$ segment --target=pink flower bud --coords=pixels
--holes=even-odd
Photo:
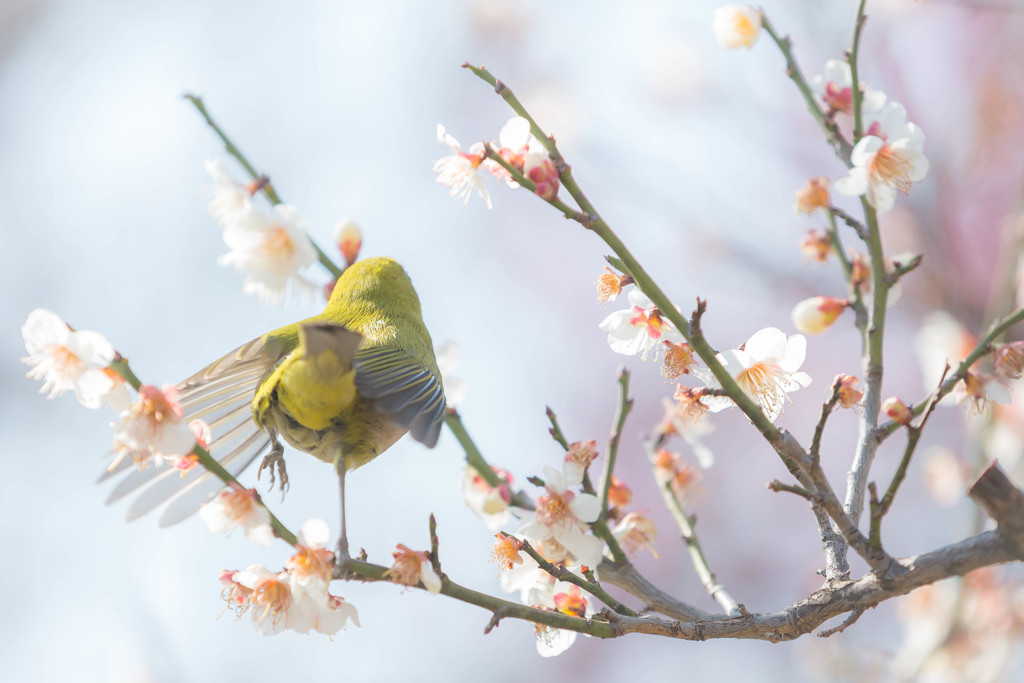
[[[334,235],[337,246],[342,255],[346,261],[347,265],[352,265],[357,259],[361,248],[362,240],[361,232],[357,224],[352,221],[340,221],[336,224]]]
[[[846,300],[830,297],[819,296],[803,300],[796,305],[792,312],[792,318],[794,325],[799,331],[809,334],[820,334],[829,328],[848,305]]]
[[[914,416],[905,403],[896,397],[890,397],[885,400],[882,405],[882,409],[890,419],[902,425],[908,425]]]

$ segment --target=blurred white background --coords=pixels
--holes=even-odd
[[[120,681],[295,680],[519,680],[587,677],[596,680],[820,680],[834,648],[847,648],[868,669],[896,646],[900,633],[890,604],[866,614],[852,630],[827,642],[809,636],[794,644],[719,641],[699,644],[634,636],[609,643],[584,639],[555,661],[536,656],[531,626],[509,620],[485,637],[486,611],[388,585],[336,584],[334,590],[359,607],[362,624],[334,638],[288,634],[266,639],[220,610],[218,571],[259,562],[279,567],[288,551],[212,536],[197,519],[160,531],[152,518],[126,525],[123,506],[104,507],[107,491],[95,485],[112,435],[107,412],[85,410],[70,396],[48,403],[25,373],[19,326],[33,307],[49,307],[77,327],[104,332],[149,384],[173,383],[254,335],[320,310],[322,300],[292,300],[277,310],[241,294],[241,277],[214,263],[225,248],[205,206],[205,159],[227,156],[182,94],[194,91],[286,201],[297,205],[326,249],[336,220],[352,217],[364,228],[364,255],[393,255],[413,276],[434,340],[454,339],[464,348],[465,422],[487,458],[524,479],[561,457],[547,433],[545,405],[554,407],[570,440],[606,437],[614,410],[616,368],[624,360],[634,371],[636,405],[620,457],[619,475],[660,525],[659,559],[637,560],[652,581],[704,609],[712,609],[661,506],[637,439],[661,417],[661,398],[672,394],[655,365],[612,355],[597,324],[609,312],[594,302],[593,287],[608,249],[526,192],[495,188],[492,212],[476,196],[463,208],[435,184],[430,163],[447,153],[434,139],[438,121],[464,143],[493,138],[511,113],[491,90],[458,65],[467,60],[490,67],[558,139],[581,185],[645,266],[687,312],[697,294],[710,300],[705,330],[719,348],[731,348],[765,325],[791,330],[788,308],[806,295],[843,293],[837,269],[803,264],[796,244],[813,221],[791,217],[792,193],[810,176],[842,173],[783,71],[783,61],[766,36],[749,53],[720,50],[709,31],[715,4],[669,2],[193,2],[155,3],[4,0],[0,8],[0,304],[0,400],[7,443],[0,485],[3,606],[0,634],[4,680]],[[890,321],[888,391],[916,399],[923,391],[909,339],[924,302],[944,305],[975,325],[988,293],[1000,222],[1019,199],[1021,120],[1021,14],[982,12],[947,3],[874,3],[864,43],[863,77],[904,104],[926,133],[933,174],[901,208],[886,220],[893,249],[942,250]],[[710,442],[718,456],[697,511],[702,542],[719,579],[751,610],[774,611],[814,590],[821,561],[811,516],[798,500],[763,490],[785,471],[738,415],[724,413]],[[427,547],[427,515],[437,514],[443,566],[455,581],[486,592],[499,592],[489,532],[461,502],[462,451],[447,433],[433,452],[407,439],[350,478],[350,536],[377,562],[388,563],[395,543]],[[777,1],[764,5],[778,28],[792,34],[808,77],[847,47],[856,3]],[[886,523],[891,551],[902,556],[928,550],[966,534],[971,507],[940,508],[924,497],[918,475]],[[816,383],[797,394],[780,422],[806,440],[835,372],[860,374],[856,334],[842,323],[809,345],[807,367]],[[329,467],[297,454],[287,460],[293,489],[283,503],[266,496],[286,525],[321,515],[337,530],[335,480]],[[825,442],[829,472],[841,478],[852,450],[853,414],[835,418]],[[928,443],[962,443],[959,418],[935,421]],[[878,458],[886,479],[901,445],[891,444]]]

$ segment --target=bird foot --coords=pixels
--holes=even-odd
[[[282,499],[289,486],[282,445],[274,438],[273,445],[271,451],[263,459],[257,471],[257,477],[258,481],[263,470],[267,469],[269,473],[270,490],[272,490],[278,477],[280,481],[280,489],[282,493]],[[275,470],[276,468],[277,478],[275,478]]]

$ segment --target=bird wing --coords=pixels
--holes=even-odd
[[[265,336],[252,340],[204,368],[178,385],[178,398],[183,408],[183,420],[187,423],[199,418],[209,424],[211,436],[207,451],[235,477],[257,458],[272,443],[269,435],[252,420],[252,402],[256,389],[281,356],[281,350]],[[108,499],[108,505],[139,491],[129,508],[127,518],[131,521],[168,502],[159,522],[159,526],[170,526],[187,518],[224,486],[223,482],[200,465],[185,472],[167,467],[134,470],[119,482]],[[133,467],[130,459],[125,459],[117,467],[101,476],[101,482]]]
[[[356,354],[355,361],[356,374],[355,383],[361,396],[375,400],[377,409],[387,414],[400,426],[409,428],[413,438],[431,448],[436,445],[444,418],[446,404],[442,385],[436,371],[425,366],[404,350],[386,347],[365,347]]]

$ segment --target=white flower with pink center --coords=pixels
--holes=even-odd
[[[766,416],[773,422],[780,415],[789,393],[809,385],[812,381],[810,376],[798,370],[805,360],[806,340],[801,334],[787,336],[779,329],[770,327],[758,331],[739,349],[730,350],[717,354],[717,359],[748,395],[759,403]],[[714,413],[735,405],[731,399],[720,396],[704,396],[701,401]],[[720,388],[720,384],[708,370],[695,367],[694,372],[710,388]]]
[[[264,635],[275,635],[288,629],[303,634],[315,631],[332,636],[344,628],[350,620],[359,626],[358,615],[355,607],[338,596],[331,595],[326,589],[312,592],[295,591],[288,572],[275,573],[259,565],[252,565],[245,570],[236,572],[224,571],[221,575],[221,582],[225,586],[223,596],[231,609],[240,615],[251,608],[254,626]]]
[[[492,466],[492,469],[501,482],[498,486],[492,486],[471,466],[467,466],[465,470],[462,485],[462,493],[467,506],[476,514],[481,517],[490,530],[496,531],[505,525],[511,517],[509,506],[511,499],[511,491],[512,475],[506,471]]]
[[[231,485],[211,501],[200,507],[199,516],[214,534],[226,534],[241,526],[246,537],[255,544],[269,548],[274,538],[274,534],[267,509],[259,503],[255,489],[244,489],[237,485]]]
[[[853,110],[852,83],[852,74],[848,61],[834,59],[827,61],[822,74],[813,78],[810,83],[812,90],[818,97],[819,101],[824,104],[825,114],[838,113],[852,115]],[[862,112],[867,113],[878,111],[885,104],[886,96],[884,92],[876,90],[861,82],[860,84],[864,93],[861,105]]]
[[[597,520],[601,503],[595,495],[584,493],[578,494],[568,490],[569,486],[579,485],[579,481],[571,481],[561,472],[546,465],[544,469],[545,493],[537,498],[535,515],[521,526],[519,532],[532,543],[554,540],[566,549],[579,563],[597,567],[603,547],[602,541],[587,533],[587,524]]]
[[[391,567],[385,572],[385,576],[402,585],[414,586],[421,584],[429,593],[438,594],[442,587],[442,580],[433,567],[428,553],[424,551],[415,551],[402,544],[398,544],[396,550],[393,554],[394,561]]]
[[[224,228],[223,238],[230,251],[218,259],[219,265],[232,266],[245,275],[243,293],[257,295],[262,303],[279,304],[283,302],[290,288],[300,292],[315,292],[318,288],[299,273],[301,269],[317,261],[316,252],[306,232],[306,224],[293,206],[280,204],[275,206],[270,214],[252,208],[233,216]]]
[[[846,177],[835,182],[833,188],[837,193],[849,196],[865,196],[868,202],[880,212],[890,211],[894,205],[897,192],[908,193],[913,183],[923,180],[929,171],[929,162],[923,154],[924,133],[918,126],[907,121],[905,109],[897,103],[889,103],[866,121],[865,134],[854,147],[851,153],[851,166]]]
[[[100,408],[113,390],[122,383],[114,379],[105,371],[116,355],[114,348],[100,333],[92,331],[74,331],[56,314],[46,309],[39,308],[31,312],[22,327],[22,335],[29,355],[21,360],[32,367],[26,375],[30,378],[44,381],[39,393],[49,393],[48,398],[52,399],[70,390],[74,391],[79,401],[88,408]]]
[[[140,385],[138,400],[120,414],[119,421],[113,424],[116,430],[114,441],[115,461],[109,466],[112,470],[124,457],[131,457],[140,470],[151,464],[160,465],[167,461],[176,463],[191,452],[196,444],[196,437],[189,425],[182,422],[182,407],[178,401],[175,387],[167,385],[160,389],[151,385]]]
[[[534,156],[541,155],[547,159],[547,152],[539,140],[532,135],[529,121],[523,117],[515,116],[505,123],[499,134],[499,140],[495,146],[504,161],[526,174],[528,170],[527,158],[530,157],[530,165],[537,165],[542,161]],[[503,179],[510,188],[519,188],[518,184],[504,167],[488,158],[483,165],[490,173],[499,179]]]
[[[273,635],[291,627],[290,622],[299,622],[302,610],[293,609],[296,605],[290,586],[289,575],[285,572],[275,573],[260,565],[252,565],[245,569],[234,574],[230,580],[249,591],[248,598],[251,606],[254,625],[264,635]]]
[[[447,132],[442,124],[437,125],[437,140],[452,152],[434,163],[433,170],[437,175],[436,182],[449,188],[449,195],[458,199],[465,205],[474,191],[480,195],[488,209],[493,208],[488,190],[484,185],[484,179],[479,171],[486,156],[483,143],[479,142],[473,144],[467,152],[463,152],[457,139]]]
[[[291,585],[293,593],[298,594],[315,592],[324,594],[331,579],[334,563],[334,553],[325,547],[330,540],[330,531],[326,522],[318,517],[306,521],[300,528],[297,537],[297,551],[285,564],[291,576]]]
[[[638,289],[634,288],[628,294],[629,309],[614,312],[605,318],[599,325],[600,329],[608,333],[608,343],[614,352],[624,355],[640,355],[645,360],[653,348],[655,361],[663,341],[681,342],[685,339],[671,323],[663,318],[662,314],[649,298]]]

